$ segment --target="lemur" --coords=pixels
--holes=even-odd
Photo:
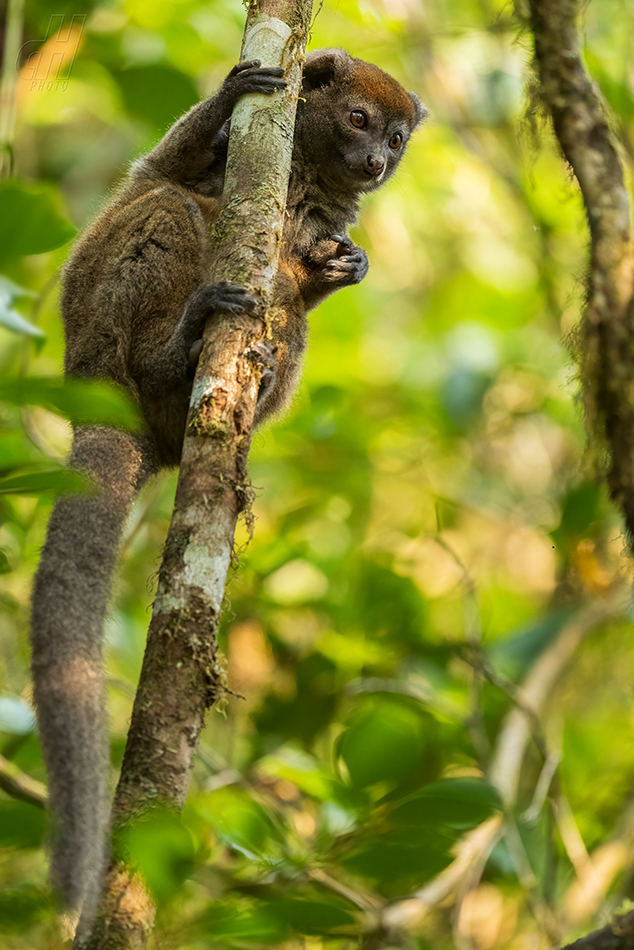
[[[69,377],[111,379],[126,387],[140,407],[145,426],[136,434],[102,426],[77,427],[69,463],[94,479],[97,494],[60,497],[54,508],[34,585],[31,632],[34,693],[54,823],[51,866],[52,881],[70,906],[95,906],[106,853],[108,755],[102,664],[103,628],[122,529],[140,485],[161,469],[179,464],[193,376],[205,323],[218,310],[251,310],[255,304],[245,288],[208,280],[213,255],[209,234],[222,194],[230,117],[237,100],[246,93],[274,94],[285,86],[282,69],[261,67],[257,60],[234,66],[217,92],[182,116],[153,149],[132,164],[128,177],[102,213],[77,241],[63,273],[62,311],[66,338],[65,371]],[[384,71],[339,49],[319,49],[307,55],[297,113],[281,260],[273,295],[273,379],[262,389],[256,410],[256,425],[283,407],[293,392],[306,343],[306,313],[336,290],[361,281],[368,271],[367,254],[347,237],[347,228],[356,221],[360,198],[386,182],[397,168],[411,134],[428,114],[422,102]]]

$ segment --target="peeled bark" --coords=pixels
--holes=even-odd
[[[273,97],[245,96],[233,112],[223,208],[214,228],[215,257],[212,281],[226,280],[246,286],[259,303],[257,315],[218,315],[207,328],[193,389],[173,515],[170,524],[122,769],[113,807],[113,826],[117,831],[157,804],[180,810],[184,803],[206,710],[225,692],[224,673],[217,657],[217,633],[237,518],[251,502],[246,468],[260,375],[258,362],[250,357],[250,347],[265,336],[266,317],[278,261],[290,169],[296,105],[301,81],[301,67],[311,13],[311,0],[259,0],[249,6],[241,60],[260,59],[265,66],[283,66],[288,84],[286,91]],[[144,947],[153,922],[154,906],[144,889],[120,860],[110,871],[98,917],[90,933],[76,938],[76,945],[91,950],[127,950]]]

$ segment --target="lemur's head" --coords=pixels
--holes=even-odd
[[[314,164],[327,183],[338,190],[365,192],[378,187],[392,175],[399,162],[411,134],[429,113],[416,94],[407,92],[395,79],[374,65],[352,57],[343,48],[317,49],[308,55],[304,64],[302,89],[298,119],[298,140],[304,159]]]

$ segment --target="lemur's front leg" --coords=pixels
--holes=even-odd
[[[337,234],[320,242],[311,249],[302,262],[305,268],[305,280],[300,281],[300,291],[308,309],[312,308],[340,288],[358,283],[367,275],[369,264],[366,252],[360,247],[354,244],[349,237]]]

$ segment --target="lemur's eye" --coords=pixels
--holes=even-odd
[[[352,125],[356,128],[361,129],[365,128],[367,122],[367,118],[364,112],[359,110],[355,110],[350,113],[350,120]]]
[[[390,148],[395,149],[399,149],[403,141],[403,136],[397,132],[392,135],[389,141]]]

